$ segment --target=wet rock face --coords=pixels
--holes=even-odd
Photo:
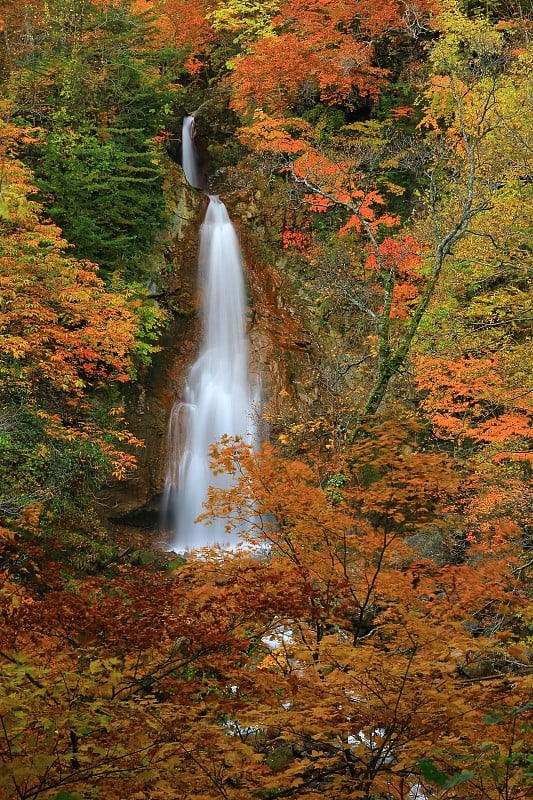
[[[146,445],[135,452],[139,468],[121,482],[113,481],[102,490],[100,498],[104,519],[136,523],[140,512],[149,513],[153,523],[157,520],[158,499],[164,478],[164,448],[167,420],[175,398],[180,395],[184,373],[195,351],[197,336],[197,323],[195,309],[195,284],[196,280],[198,220],[201,215],[202,198],[187,186],[180,169],[171,163],[169,169],[167,196],[171,211],[169,223],[162,242],[161,251],[157,256],[157,278],[151,290],[157,300],[169,310],[171,322],[158,343],[160,350],[154,355],[152,363],[135,385],[126,387],[124,399],[129,428]],[[142,528],[148,518],[144,515]]]
[[[164,481],[165,451],[165,441],[168,417],[176,397],[180,397],[185,373],[195,351],[197,328],[194,316],[188,317],[176,316],[160,341],[161,351],[155,355],[152,365],[143,378],[131,389],[126,397],[126,417],[131,431],[144,442],[144,448],[135,451],[138,468],[123,481],[110,483],[102,492],[101,500],[105,507],[105,514],[111,521],[130,523],[139,527],[156,526],[158,517],[159,499]]]

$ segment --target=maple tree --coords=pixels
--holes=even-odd
[[[531,194],[524,176],[530,168],[528,148],[519,146],[518,141],[525,143],[531,139],[530,121],[520,113],[527,84],[531,53],[527,49],[519,54],[512,68],[498,82],[494,95],[484,98],[479,89],[472,91],[464,112],[470,120],[480,118],[482,104],[491,106],[486,120],[487,132],[482,144],[483,182],[496,185],[490,195],[491,209],[477,223],[472,235],[459,244],[454,254],[454,262],[462,268],[449,271],[429,315],[428,328],[439,304],[442,349],[427,330],[419,346],[418,369],[426,375],[417,379],[426,395],[422,405],[430,414],[435,407],[434,392],[441,391],[440,409],[433,423],[442,435],[451,435],[459,440],[467,438],[505,448],[514,440],[518,443],[527,437],[531,411],[529,399],[531,388],[526,377],[529,356],[527,350],[530,307],[527,287],[530,264],[524,241],[524,233],[528,226],[525,217]],[[453,339],[448,326],[451,322],[449,303],[453,304]],[[455,198],[449,197],[445,206],[447,214]],[[494,77],[486,74],[485,82],[495,84]],[[430,390],[427,379],[431,374],[434,381]],[[441,84],[439,91],[447,95],[448,89]],[[439,349],[447,351],[444,359]]]
[[[420,409],[429,419],[437,436],[473,463],[477,473],[477,490],[464,506],[472,527],[479,535],[496,525],[502,508],[514,508],[514,521],[528,529],[531,511],[526,500],[531,456],[531,383],[528,375],[529,353],[530,305],[528,288],[530,260],[523,238],[529,224],[524,217],[531,198],[530,188],[523,177],[529,168],[528,147],[510,144],[518,140],[524,144],[531,138],[530,122],[520,111],[528,79],[524,81],[531,55],[527,48],[520,51],[505,75],[499,75],[494,94],[484,100],[479,86],[472,91],[464,110],[467,124],[482,116],[481,105],[488,108],[487,134],[482,143],[480,157],[483,183],[491,185],[490,212],[483,215],[454,252],[452,262],[428,311],[413,361],[416,385],[420,393]],[[441,108],[448,89],[441,83],[435,109]],[[482,77],[485,85],[496,86],[494,70]],[[487,45],[487,52],[478,56],[494,63],[494,52]],[[448,214],[456,199],[450,194],[443,209]],[[433,334],[438,324],[439,338]]]
[[[341,456],[312,465],[282,459],[268,446],[259,457],[228,442],[217,451],[219,464],[242,475],[239,485],[214,495],[211,513],[234,511],[233,523],[248,522],[251,550],[230,554],[206,552],[167,572],[121,566],[112,575],[70,582],[68,588],[53,566],[21,584],[15,580],[20,567],[13,560],[3,583],[2,682],[11,689],[3,716],[3,790],[22,798],[105,793],[108,798],[122,797],[125,779],[130,792],[159,798],[180,791],[184,797],[240,799],[254,794],[311,798],[322,792],[338,797],[406,798],[417,785],[427,798],[439,797],[440,787],[453,787],[457,798],[527,797],[529,650],[523,639],[525,585],[520,578],[512,536],[491,551],[489,542],[465,546],[452,505],[462,476],[446,458],[413,447],[418,430],[408,421],[375,427]],[[438,539],[441,552],[429,553]]]
[[[149,12],[157,14],[154,21],[158,34],[154,41],[157,47],[165,47],[170,40],[173,45],[182,55],[184,67],[190,76],[195,76],[205,65],[206,59],[212,48],[215,38],[208,16],[213,4],[207,0],[164,0],[158,3],[151,0],[135,0],[132,4],[134,9],[143,12]]]
[[[376,98],[388,72],[377,65],[374,59],[374,43],[387,32],[405,29],[401,4],[389,3],[379,9],[364,0],[341,2],[306,2],[279,3],[278,14],[274,8],[270,22],[252,47],[247,39],[249,52],[234,61],[231,81],[233,90],[232,107],[242,114],[259,107],[268,112],[284,112],[299,102],[306,104],[306,98],[316,97],[328,103],[343,103],[354,106]],[[422,13],[427,10],[426,3],[414,4]],[[219,10],[216,14],[221,18],[225,11]],[[223,9],[228,9],[231,4],[223,4]]]
[[[473,249],[485,235],[485,227],[493,225],[508,193],[528,195],[522,176],[527,173],[529,129],[521,111],[526,83],[524,67],[529,58],[527,52],[509,53],[501,33],[487,21],[471,21],[462,15],[454,3],[447,3],[438,23],[443,33],[432,51],[433,72],[421,97],[418,125],[397,132],[390,119],[344,124],[326,137],[306,119],[268,114],[258,107],[252,123],[242,128],[242,141],[260,153],[271,152],[301,190],[301,199],[315,215],[331,216],[333,228],[341,210],[347,215],[338,229],[340,237],[355,236],[366,250],[366,261],[355,260],[343,286],[344,299],[367,318],[366,335],[369,346],[364,365],[366,396],[357,400],[359,413],[372,415],[380,407],[392,379],[402,371],[433,299],[440,296],[439,287],[453,271],[452,257],[459,243],[467,239]],[[391,213],[404,193],[406,175],[416,187],[415,196],[396,213]],[[309,248],[313,265],[324,258],[318,236],[316,246]],[[374,360],[374,378],[368,378],[368,361]],[[415,113],[413,109],[401,109],[400,120]],[[515,235],[510,221],[508,246]],[[498,188],[494,178],[496,171],[503,184]],[[413,201],[417,212],[408,221]],[[331,236],[322,250],[331,249]],[[511,153],[507,141],[516,144]]]
[[[473,695],[451,687],[446,702],[446,677],[458,672],[468,686],[477,669],[467,663],[486,663],[491,644],[482,640],[491,627],[487,617],[470,644],[461,637],[471,628],[462,614],[479,615],[503,588],[502,601],[508,610],[509,591],[500,582],[507,569],[499,559],[512,559],[513,541],[499,541],[499,551],[478,562],[480,552],[491,546],[488,538],[470,552],[462,550],[456,519],[448,529],[447,515],[438,512],[439,498],[448,508],[459,477],[441,457],[405,447],[410,438],[391,425],[380,428],[328,465],[330,471],[323,473],[324,465],[284,464],[268,449],[262,459],[244,458],[244,478],[232,497],[218,492],[217,508],[222,515],[237,506],[250,527],[252,544],[259,545],[266,539],[273,545],[273,563],[278,559],[291,587],[284,615],[280,607],[280,592],[269,587],[260,605],[277,611],[277,646],[262,664],[276,688],[277,698],[269,694],[263,710],[248,707],[242,723],[254,729],[265,719],[278,735],[273,741],[285,752],[285,765],[266,760],[275,772],[268,784],[282,793],[286,785],[307,798],[321,788],[338,795],[352,790],[356,796],[405,796],[413,779],[412,763],[438,752],[440,770],[449,775],[455,758],[462,754],[461,765],[484,770],[482,754],[474,755],[466,729],[471,719],[476,729],[481,724]],[[436,559],[429,556],[427,535],[435,524],[450,550]],[[464,797],[476,797],[476,782],[486,779],[464,774]],[[487,598],[474,578],[471,570],[487,570]],[[424,695],[408,696],[423,674]],[[231,448],[221,455],[228,469],[236,455]],[[526,790],[513,783],[507,790],[518,797]],[[484,785],[488,797],[502,787]],[[440,694],[436,706],[431,697],[431,685]],[[527,697],[528,678],[524,675],[523,698]],[[516,589],[520,592],[511,570],[508,574]],[[446,763],[446,740],[452,745]],[[241,471],[243,464],[238,458],[233,465]],[[449,718],[434,717],[437,709]],[[466,650],[468,661],[458,665]],[[455,712],[459,728],[453,733]],[[499,642],[507,637],[500,628]]]

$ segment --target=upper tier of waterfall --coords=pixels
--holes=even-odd
[[[195,133],[196,129],[194,117],[188,116],[184,118],[182,126],[182,167],[186,178],[189,184],[193,187],[202,190],[204,189],[203,182],[199,166],[199,161],[195,141]]]

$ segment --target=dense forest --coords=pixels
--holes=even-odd
[[[531,455],[532,336],[533,8],[525,0],[0,0],[0,800],[313,800],[527,800],[533,789],[533,661]],[[249,546],[177,555],[144,541],[131,546],[124,528],[112,525],[103,497],[133,476],[146,448],[132,409],[162,359],[173,324],[194,340],[197,307],[174,236],[184,196],[201,213],[200,193],[185,184],[180,164],[182,119],[195,117],[197,149],[210,191],[223,197],[239,231],[249,275],[251,335],[264,344],[265,440],[260,449],[226,438],[212,447],[215,469],[232,474],[234,482],[211,493],[205,517],[230,519]]]

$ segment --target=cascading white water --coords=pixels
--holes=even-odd
[[[199,267],[202,331],[202,343],[199,355],[189,371],[183,401],[174,405],[167,434],[167,470],[162,510],[174,533],[173,548],[177,550],[194,549],[213,544],[234,544],[225,532],[226,520],[215,520],[211,524],[195,523],[197,516],[203,512],[209,486],[222,487],[229,484],[228,475],[214,475],[209,466],[209,448],[226,434],[254,445],[256,437],[253,413],[257,413],[258,397],[252,397],[248,369],[248,344],[246,332],[246,297],[240,248],[236,233],[223,203],[215,196],[209,196],[209,204],[200,232]]]
[[[182,166],[186,179],[191,186],[198,189],[204,189],[201,175],[195,142],[195,120],[191,115],[184,118],[182,126]]]

